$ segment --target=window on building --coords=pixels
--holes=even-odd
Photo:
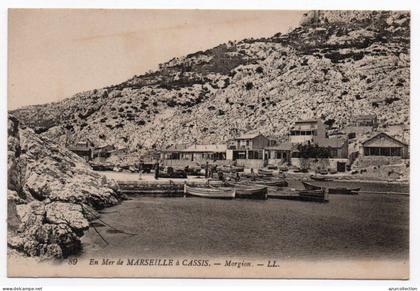
[[[292,158],[299,158],[299,152],[292,152]]]
[[[246,153],[244,152],[237,152],[236,155],[236,159],[246,159]]]
[[[401,156],[401,148],[391,148],[391,156]]]
[[[330,149],[330,157],[333,158],[337,158],[338,156],[338,150],[336,149]]]
[[[365,155],[368,156],[401,156],[401,148],[397,147],[391,147],[393,148],[387,147],[366,147],[365,150]]]

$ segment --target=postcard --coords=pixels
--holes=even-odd
[[[376,10],[157,10],[135,9],[10,9],[8,37],[8,255],[8,277],[91,277],[194,278],[306,278],[329,279],[409,279],[410,65],[410,12]]]

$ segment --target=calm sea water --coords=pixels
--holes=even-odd
[[[163,198],[134,196],[119,205],[103,210],[101,219],[118,230],[113,229],[97,221],[96,228],[109,243],[105,244],[98,234],[91,228],[83,238],[84,250],[83,256],[179,256],[212,257],[216,256],[297,259],[338,259],[371,258],[394,259],[408,258],[409,240],[409,197],[404,195],[362,194],[355,196],[331,195],[329,204],[272,199],[264,201],[240,200],[214,200],[198,198]],[[408,189],[397,185],[381,185],[364,183],[356,185],[366,191],[393,191],[408,192]],[[297,181],[291,181],[290,187],[302,188]],[[343,184],[348,187],[357,187],[348,183]],[[130,236],[120,231],[136,234]]]

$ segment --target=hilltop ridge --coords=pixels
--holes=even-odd
[[[304,16],[299,27],[286,34],[279,33],[269,38],[253,39],[225,43],[210,49],[193,53],[181,58],[175,58],[159,66],[158,70],[134,77],[122,83],[78,94],[59,102],[22,108],[10,112],[25,125],[34,128],[36,132],[62,144],[73,143],[89,138],[95,145],[110,145],[127,149],[126,154],[145,154],[153,150],[163,148],[182,143],[219,143],[245,132],[258,129],[262,133],[282,139],[294,121],[304,118],[318,118],[331,123],[336,130],[340,130],[359,114],[376,114],[381,125],[385,127],[396,124],[409,124],[410,16],[408,12],[384,11],[312,11]]]

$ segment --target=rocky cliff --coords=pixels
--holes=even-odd
[[[294,121],[303,118],[319,117],[340,131],[356,114],[376,114],[383,127],[395,124],[409,124],[409,77],[410,61],[409,54],[410,16],[408,12],[370,11],[357,12],[347,11],[318,11],[308,13],[302,20],[301,26],[286,34],[277,34],[270,38],[250,39],[222,44],[216,47],[171,60],[159,66],[159,70],[132,78],[120,84],[78,94],[68,99],[52,104],[26,107],[13,112],[22,122],[36,131],[60,143],[71,143],[89,138],[97,145],[114,145],[119,148],[127,148],[127,156],[146,153],[157,148],[164,148],[179,143],[219,143],[255,128],[265,134],[282,137]]]
[[[8,246],[11,248],[30,256],[36,256],[62,258],[81,250],[80,237],[89,226],[89,221],[97,215],[95,210],[116,204],[119,198],[115,191],[116,187],[115,183],[93,172],[90,168],[81,158],[44,137],[39,137],[30,128],[23,129],[19,127],[19,123],[13,116],[9,116],[8,125]]]

